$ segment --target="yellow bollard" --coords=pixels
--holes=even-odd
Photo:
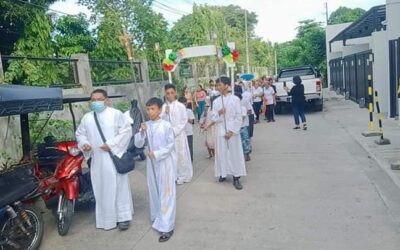
[[[382,116],[380,112],[380,109],[378,97],[378,91],[375,91],[375,101],[377,113],[378,120],[379,124],[380,134],[380,138],[376,140],[375,141],[376,144],[381,145],[386,145],[390,144],[390,140],[383,137],[383,131]]]
[[[366,137],[379,136],[382,134],[380,133],[375,131],[375,128],[373,120],[374,104],[373,92],[372,81],[372,76],[370,75],[368,75],[368,102],[369,120],[369,131],[367,132],[363,132],[362,135]]]

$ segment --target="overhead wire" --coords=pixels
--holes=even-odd
[[[71,16],[77,16],[69,13],[68,13],[56,10],[49,8],[48,8],[45,6],[29,2],[21,0],[15,0],[15,1],[25,4],[30,5],[35,7],[40,8],[46,11],[57,13],[64,15]]]
[[[166,4],[157,0],[154,0],[153,2],[158,4],[174,12],[179,13],[184,15],[188,15],[191,13],[188,13],[188,12],[177,9]]]

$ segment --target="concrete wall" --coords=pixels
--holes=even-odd
[[[400,37],[400,0],[387,0],[386,3],[386,18],[387,24],[388,38],[389,40],[396,39]]]
[[[343,46],[342,55],[343,57],[354,54],[370,50],[370,45],[368,44],[359,44],[355,45],[351,45],[344,47]]]
[[[389,40],[400,38],[400,0],[386,0],[386,16],[387,30],[374,32],[370,37],[348,40],[345,47],[340,40],[332,44],[332,51],[329,53],[329,42],[334,36],[347,27],[350,23],[339,25],[333,25],[327,26],[326,32],[327,46],[327,62],[332,59],[341,57],[368,50],[372,50],[374,57],[373,67],[374,87],[378,92],[380,96],[380,105],[383,115],[387,116],[389,112],[389,97],[390,93],[389,88],[389,45],[388,47]],[[328,64],[328,73],[330,68]],[[330,77],[329,72],[327,77]]]
[[[387,116],[389,109],[389,60],[388,31],[381,31],[379,32],[374,32],[372,35],[372,40],[371,47],[374,55],[373,70],[373,77],[374,87],[378,92],[380,96],[380,103],[381,111],[383,115]]]
[[[329,25],[326,28],[326,45],[327,65],[327,69],[328,85],[332,84],[331,83],[330,74],[329,61],[333,59],[342,57],[342,53],[341,50],[343,46],[342,44],[338,42],[332,43],[330,51],[329,41],[333,39],[333,38],[343,30],[348,27],[351,23],[343,23],[345,24]]]
[[[121,98],[111,99],[111,105],[123,101],[131,101],[133,98],[139,100],[142,110],[144,110],[146,101],[152,97],[162,97],[164,91],[163,89],[165,82],[150,82],[148,74],[148,66],[146,61],[142,61],[141,71],[143,78],[143,82],[117,85],[101,86],[93,86],[91,76],[89,61],[86,54],[77,54],[71,57],[79,60],[77,66],[77,73],[81,87],[80,88],[66,89],[62,90],[64,95],[71,94],[81,94],[88,95],[94,88],[101,88],[106,90],[111,95],[124,95],[125,97]],[[9,119],[6,117],[0,117],[0,153],[5,152],[15,159],[20,159],[22,155],[19,121],[19,116],[14,116]],[[77,121],[81,119],[85,113],[89,111],[89,106],[87,102],[73,104],[74,111]],[[201,77],[197,77],[195,73],[196,78],[192,78],[186,79],[186,83],[193,91],[199,83],[208,83],[210,78],[214,79],[218,76]],[[51,118],[71,120],[72,119],[69,110],[66,106],[63,111],[55,111]],[[1,154],[0,156],[0,162],[2,159]]]

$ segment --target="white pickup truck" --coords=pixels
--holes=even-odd
[[[301,77],[305,92],[305,97],[307,104],[311,104],[315,112],[316,111],[323,111],[323,102],[322,85],[319,73],[311,66],[302,66],[300,67],[288,68],[280,70],[277,80],[274,84],[276,91],[276,112],[281,113],[283,108],[291,102],[291,98],[284,89],[285,85],[290,89],[295,85],[292,81],[293,77],[297,75]]]

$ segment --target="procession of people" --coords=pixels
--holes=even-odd
[[[91,173],[94,193],[96,201],[96,228],[107,230],[118,228],[122,230],[128,229],[133,213],[133,204],[128,175],[118,173],[109,152],[120,158],[127,151],[146,147],[147,166],[146,171],[150,205],[150,216],[152,227],[160,233],[159,242],[169,241],[174,232],[176,213],[176,186],[191,182],[193,177],[193,167],[196,163],[196,154],[202,153],[214,161],[214,176],[218,182],[225,182],[231,178],[235,190],[243,190],[243,185],[239,179],[247,175],[246,162],[251,160],[250,155],[254,149],[250,140],[256,132],[254,124],[260,123],[260,115],[265,114],[266,122],[275,122],[274,109],[276,91],[272,83],[274,78],[263,77],[258,80],[250,80],[236,79],[233,88],[231,78],[223,76],[211,81],[205,90],[200,84],[193,94],[186,86],[179,97],[175,84],[164,85],[164,101],[155,97],[149,99],[146,103],[146,112],[140,111],[136,100],[132,101],[133,110],[124,114],[110,106],[107,91],[100,89],[94,90],[91,95],[91,111],[84,116],[76,132],[77,142],[87,158],[91,158]],[[204,140],[205,148],[197,148],[193,146],[193,140]],[[104,143],[100,138],[99,128],[103,129],[106,139]],[[198,138],[194,138],[194,129],[203,134]],[[148,121],[143,122],[142,113],[147,113]],[[300,116],[304,116],[299,110]],[[302,120],[305,125],[305,117]],[[96,126],[97,121],[100,125]]]

